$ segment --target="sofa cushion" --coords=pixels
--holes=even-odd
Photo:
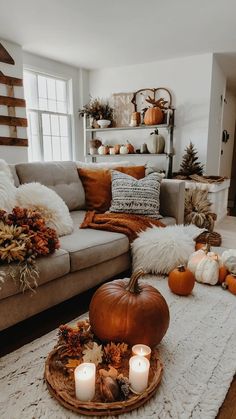
[[[111,188],[111,169],[99,169],[95,170],[91,169],[78,169],[80,178],[83,184],[85,192],[86,210],[94,210],[99,213],[107,212],[111,204],[112,195]],[[125,167],[117,166],[116,170],[131,176],[137,179],[145,178],[145,166],[135,166]]]
[[[143,178],[138,180],[133,177],[115,170],[112,170],[112,197],[111,206],[109,210],[110,212],[142,215],[156,219],[162,218],[159,212],[160,204],[160,187],[162,176],[156,172],[154,172]]]
[[[24,183],[38,182],[54,190],[64,201],[70,210],[73,210],[85,207],[85,196],[82,183],[78,175],[76,163],[71,161],[64,162],[44,162],[24,163],[16,165],[16,171],[21,184]]]
[[[99,231],[91,229],[80,229],[79,227],[83,220],[84,219],[85,211],[73,211],[71,214],[74,224],[74,231],[71,235],[65,236],[60,239],[61,247],[70,253],[71,272],[86,268],[98,264],[116,257],[129,251],[129,242],[127,237],[123,234],[104,231]]]
[[[47,257],[38,258],[37,262],[39,269],[39,277],[37,281],[39,286],[69,273],[70,269],[70,261],[69,254],[65,250],[59,249],[53,254]],[[8,271],[10,267],[7,265],[1,265],[1,271],[7,272],[3,284],[1,284],[0,299],[3,299],[8,297],[22,292],[19,287],[9,275]]]

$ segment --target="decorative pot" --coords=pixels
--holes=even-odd
[[[131,116],[131,119],[130,126],[139,126],[141,122],[141,116],[140,112],[133,112]]]
[[[161,124],[163,120],[164,116],[163,112],[160,108],[156,107],[152,107],[154,108],[149,108],[145,113],[144,117],[144,121],[145,125],[154,125]]]
[[[151,133],[147,141],[147,148],[149,152],[149,153],[156,154],[161,154],[164,152],[165,144],[165,138],[161,135],[159,133],[157,128],[155,131]]]
[[[107,128],[111,123],[111,121],[110,120],[100,119],[102,120],[98,120],[97,122],[100,128]]]

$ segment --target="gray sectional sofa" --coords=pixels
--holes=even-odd
[[[72,234],[60,238],[61,248],[55,252],[52,256],[38,259],[40,272],[39,285],[35,294],[28,292],[22,293],[10,278],[6,279],[0,292],[0,331],[25,319],[87,290],[129,269],[131,265],[129,242],[126,236],[122,234],[88,229],[79,229],[86,210],[85,196],[83,186],[77,172],[77,166],[75,162],[69,162],[31,163],[18,164],[11,167],[16,185],[32,182],[39,182],[51,188],[58,193],[68,206],[74,223],[74,230]],[[184,181],[163,180],[161,187],[161,213],[164,217],[163,222],[167,224],[182,223],[184,212]],[[7,266],[0,268],[7,270]]]

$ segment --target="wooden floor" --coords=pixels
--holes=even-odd
[[[95,289],[94,289],[75,297],[70,300],[48,310],[2,332],[0,332],[0,356],[2,356],[13,351],[27,343],[32,341],[37,338],[42,336],[52,330],[56,329],[59,325],[70,321],[84,313],[88,310],[90,301]],[[222,246],[229,248],[236,248],[236,217],[225,217],[227,218],[216,227],[216,231],[220,232],[223,238]],[[217,419],[236,419],[236,376],[233,381],[223,404],[217,416]]]

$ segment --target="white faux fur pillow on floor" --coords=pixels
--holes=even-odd
[[[168,226],[164,228],[154,226],[140,233],[138,238],[132,243],[133,269],[134,270],[141,268],[147,273],[160,274],[167,274],[176,267],[181,264],[186,264],[191,254],[195,249],[195,244],[194,239],[205,230],[199,228],[194,225],[190,225],[186,226],[182,225],[175,225],[171,226]]]
[[[73,223],[68,208],[64,202],[58,194],[52,190],[43,185],[39,183],[30,183],[28,184],[24,184],[17,188],[16,195],[17,202],[18,206],[26,208],[38,209],[42,215],[45,219],[47,226],[56,230],[58,235],[61,236],[69,234],[73,231]]]

